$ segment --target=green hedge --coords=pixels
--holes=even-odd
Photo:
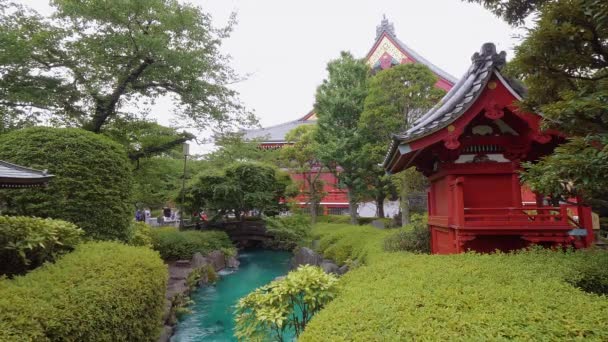
[[[536,250],[511,254],[418,255],[404,252],[384,252],[382,231],[370,228],[327,225],[315,226],[314,233],[322,237],[321,248],[327,251],[340,244],[351,246],[351,255],[341,257],[355,258],[360,251],[366,251],[366,264],[342,276],[339,295],[311,321],[299,341],[372,341],[439,340],[481,341],[492,340],[608,340],[608,298],[588,293],[572,285],[572,279],[581,279],[580,269],[594,260],[608,260],[606,252],[592,251],[570,252],[566,253],[547,250]],[[349,243],[334,239],[340,235],[345,236]],[[356,234],[343,235],[349,229]]]
[[[54,264],[48,264],[25,275],[11,280],[0,280],[0,341],[155,341],[159,335],[165,300],[167,269],[157,253],[145,247],[134,247],[112,242],[92,242],[79,245],[74,252],[66,255]]]
[[[48,261],[53,261],[59,256],[71,251],[81,240],[82,231],[73,224],[65,221],[27,217],[18,217],[0,216],[0,275],[6,275],[11,276],[24,273],[39,266]]]
[[[180,231],[176,228],[170,227],[158,228],[152,230],[152,236],[153,248],[158,251],[164,260],[169,260],[190,259],[197,251],[204,255],[214,250],[222,250],[229,254],[234,254],[234,247],[228,236],[225,232],[217,231]]]
[[[0,191],[0,197],[6,206],[4,213],[12,215],[32,216],[65,220],[73,223],[84,230],[87,236],[94,239],[127,241],[129,236],[129,226],[132,219],[132,208],[131,199],[132,179],[131,164],[123,147],[107,137],[80,129],[67,128],[33,127],[0,135],[0,159],[22,165],[42,170],[46,169],[55,176],[46,187],[34,189],[12,189]]]

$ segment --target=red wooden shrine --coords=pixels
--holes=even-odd
[[[394,138],[384,163],[385,167],[391,174],[414,166],[429,178],[430,184],[428,195],[429,226],[433,253],[440,254],[460,253],[470,249],[481,252],[504,251],[522,248],[531,245],[588,247],[593,241],[591,210],[585,207],[550,206],[544,196],[532,193],[520,184],[518,173],[523,161],[534,161],[550,152],[565,139],[559,132],[539,130],[541,116],[520,110],[515,103],[523,97],[525,90],[516,82],[502,75],[500,71],[505,62],[505,52],[497,53],[494,44],[488,42],[472,58],[472,65],[464,76],[436,106],[414,123],[412,128]]]

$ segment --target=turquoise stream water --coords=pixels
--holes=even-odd
[[[220,272],[221,277],[215,286],[202,287],[192,294],[191,299],[195,302],[189,309],[193,312],[185,316],[178,324],[176,333],[170,341],[174,342],[223,341],[237,341],[233,335],[234,322],[233,307],[239,299],[260,286],[267,284],[276,277],[288,273],[290,253],[286,252],[263,250],[245,250],[239,256],[240,265],[237,271]]]

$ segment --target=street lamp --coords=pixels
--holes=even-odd
[[[184,208],[185,202],[185,188],[186,172],[187,158],[189,154],[189,144],[187,143],[183,143],[183,144],[184,166],[182,180],[181,200],[180,219],[180,229],[183,229],[184,225],[184,216],[185,212]]]

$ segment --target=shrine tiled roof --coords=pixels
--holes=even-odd
[[[292,121],[272,126],[262,128],[258,129],[248,130],[244,132],[244,140],[251,140],[258,139],[266,143],[280,143],[285,142],[285,137],[288,132],[297,127],[301,125],[305,125],[317,123],[314,121],[310,121],[300,119]]]
[[[47,183],[53,176],[44,171],[37,170],[17,165],[4,161],[0,161],[0,187],[5,188],[9,188],[30,187],[43,185]]]
[[[404,144],[431,134],[448,126],[466,112],[468,108],[472,105],[482,92],[495,71],[499,71],[506,62],[506,52],[496,53],[496,46],[492,43],[485,43],[480,52],[476,53],[472,56],[472,64],[464,75],[442,99],[441,101],[419,119],[414,122],[413,127],[404,132],[394,135],[392,142],[384,162],[385,167],[390,162],[391,158],[400,144]],[[504,78],[509,85],[517,94],[520,98],[524,96],[525,89],[515,81]]]
[[[457,82],[458,79],[434,64],[422,56],[412,49],[406,44],[397,38],[394,28],[394,25],[388,21],[386,17],[383,17],[381,24],[377,26],[376,31],[376,41],[382,39],[383,34],[386,34],[404,52],[416,62],[426,65],[431,71],[440,77],[453,84]]]

